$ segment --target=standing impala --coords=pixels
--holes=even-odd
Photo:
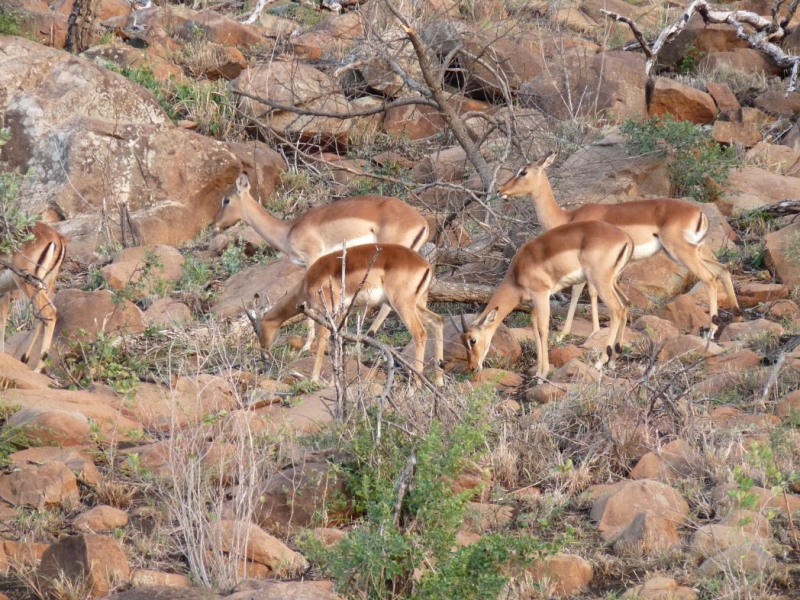
[[[467,361],[469,370],[480,370],[495,332],[502,320],[521,303],[532,303],[531,322],[537,347],[537,377],[545,377],[549,371],[548,339],[550,312],[549,297],[566,286],[588,281],[611,311],[611,320],[606,351],[595,365],[599,370],[605,362],[614,367],[614,352],[620,353],[627,317],[628,299],[618,286],[618,277],[632,256],[634,246],[632,238],[618,227],[599,221],[587,221],[566,224],[555,228],[526,243],[515,255],[505,277],[481,314],[467,327],[462,318],[464,333],[460,336],[467,351]]]
[[[718,289],[720,282],[724,285],[732,309],[738,313],[739,309],[729,271],[717,261],[704,242],[709,226],[707,217],[697,205],[678,199],[649,199],[606,205],[586,204],[572,211],[566,211],[557,204],[545,171],[555,158],[555,154],[550,154],[524,167],[510,180],[499,188],[498,192],[503,198],[531,194],[537,215],[542,227],[548,230],[563,224],[594,220],[610,223],[620,228],[630,235],[635,245],[633,261],[653,256],[663,249],[669,258],[688,269],[708,287],[711,323],[710,338],[714,337],[719,325],[718,310]],[[573,285],[571,302],[562,332],[569,333],[580,293],[584,284]],[[596,298],[590,282],[593,330],[599,329]]]
[[[422,373],[427,334],[425,326],[432,326],[435,344],[436,384],[443,385],[441,365],[443,358],[443,318],[426,308],[429,287],[432,279],[432,267],[420,254],[404,246],[393,244],[368,244],[346,248],[343,277],[342,250],[321,257],[309,267],[299,285],[263,314],[259,321],[255,315],[248,313],[264,350],[268,351],[274,343],[284,322],[308,308],[322,314],[339,309],[343,281],[345,310],[351,305],[362,306],[375,306],[386,304],[393,308],[411,333],[415,346],[415,368]],[[320,374],[329,332],[325,330],[318,346],[311,381],[318,381]]]
[[[36,323],[22,346],[23,350],[20,360],[35,370],[40,370],[51,344],[57,316],[57,312],[51,298],[54,291],[55,281],[65,258],[67,241],[63,236],[45,224],[40,222],[30,228],[32,239],[22,244],[17,251],[10,255],[0,254],[0,266],[11,266],[0,273],[0,351],[5,352],[5,331],[9,309],[10,294],[16,287],[23,292],[33,307]],[[42,334],[41,348],[39,356],[33,358],[32,353],[35,343]]]
[[[381,196],[359,196],[312,208],[295,220],[284,221],[273,216],[260,205],[250,194],[250,183],[245,173],[236,179],[235,190],[223,197],[221,206],[212,224],[214,228],[223,229],[229,227],[241,220],[248,224],[269,244],[287,255],[293,263],[308,268],[321,256],[341,249],[344,242],[349,247],[367,243],[398,244],[418,251],[427,240],[429,232],[428,223],[414,208],[397,198]],[[391,310],[384,304],[368,332],[375,333]],[[313,321],[310,321],[309,337],[303,349],[308,349],[313,339]]]

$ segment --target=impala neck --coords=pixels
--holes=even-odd
[[[284,221],[273,216],[256,201],[250,197],[242,198],[242,219],[257,232],[260,236],[266,240],[268,244],[285,253],[289,252],[288,241],[288,235],[293,225],[293,221]]]
[[[531,193],[534,206],[541,225],[547,230],[569,222],[569,212],[561,208],[556,201],[552,188],[547,177],[543,176],[538,190]]]
[[[491,334],[489,340],[493,335],[506,316],[517,307],[523,298],[517,287],[507,276],[503,281],[490,300],[479,318],[483,317],[493,310],[497,310],[496,316],[492,323],[486,325],[485,330]]]

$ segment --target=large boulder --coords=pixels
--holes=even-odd
[[[612,51],[586,57],[566,57],[564,68],[552,68],[536,76],[521,86],[519,93],[522,106],[535,108],[552,117],[559,119],[567,119],[590,115],[604,114],[606,118],[621,122],[628,118],[640,118],[646,114],[646,79],[644,71],[644,56],[626,52]]]
[[[717,110],[715,103],[710,94],[667,77],[655,77],[652,86],[648,111],[651,116],[673,115],[676,120],[686,120],[696,124],[709,124],[713,122],[716,116]]]
[[[232,82],[232,89],[267,99],[282,106],[327,113],[346,114],[349,110],[349,103],[336,84],[329,75],[297,60],[285,61],[273,61],[247,69]],[[245,96],[239,96],[239,107],[246,115],[259,119],[264,119],[269,129],[281,137],[324,148],[331,147],[347,148],[350,121],[342,119],[298,114],[289,110],[274,109],[269,105]]]
[[[58,582],[75,585],[79,582],[85,582],[92,598],[104,596],[117,586],[130,578],[130,568],[124,552],[116,539],[109,536],[88,534],[63,537],[49,547],[42,557],[37,576],[45,589],[54,591]]]

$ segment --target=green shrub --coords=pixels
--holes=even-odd
[[[22,36],[22,31],[21,27],[22,21],[20,15],[13,11],[0,7],[0,34]]]
[[[640,121],[626,120],[619,129],[626,139],[625,146],[630,155],[659,154],[670,155],[669,171],[675,197],[689,196],[701,202],[706,202],[712,200],[717,187],[725,184],[731,169],[738,167],[741,163],[733,146],[721,146],[712,139],[709,131],[688,121],[677,121],[670,115]]]
[[[21,207],[18,195],[19,184],[23,178],[17,171],[4,173],[0,173],[0,253],[8,254],[16,250],[19,246],[33,237],[27,229],[35,223],[35,219],[26,213]]]
[[[353,507],[362,515],[361,520],[333,549],[326,549],[310,535],[300,540],[306,555],[318,563],[324,572],[335,580],[338,592],[348,598],[481,599],[496,599],[506,584],[509,571],[555,550],[553,545],[543,543],[532,536],[511,530],[484,535],[479,541],[468,546],[456,546],[455,538],[467,515],[467,502],[474,492],[454,493],[453,484],[466,462],[477,459],[487,446],[487,430],[477,402],[472,401],[462,422],[449,430],[435,419],[426,433],[410,437],[407,425],[385,426],[381,439],[376,441],[374,415],[367,417],[348,446],[354,460],[347,466]],[[414,459],[415,463],[405,494],[401,483]]]

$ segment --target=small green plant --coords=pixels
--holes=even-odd
[[[626,149],[631,155],[666,154],[671,157],[668,167],[673,190],[675,197],[688,196],[702,202],[712,201],[718,187],[726,183],[730,170],[739,166],[741,162],[733,146],[721,146],[712,139],[709,131],[688,121],[676,121],[670,114],[662,117],[657,116],[646,120],[626,120],[619,129],[626,138]]]
[[[19,14],[13,11],[4,8],[0,8],[0,34],[20,36],[22,35],[22,20]]]
[[[326,549],[310,535],[301,541],[308,556],[319,563],[322,569],[336,581],[338,592],[348,598],[495,599],[506,584],[509,572],[555,550],[555,545],[547,544],[525,533],[506,531],[485,535],[475,544],[458,548],[454,538],[467,517],[467,502],[474,491],[455,493],[452,483],[466,464],[479,456],[485,446],[487,430],[479,403],[473,394],[461,423],[449,429],[435,420],[426,433],[410,437],[404,427],[386,427],[381,440],[376,440],[374,414],[362,422],[349,446],[354,461],[348,465],[353,508],[362,514],[361,522],[332,549]]]
[[[63,359],[57,367],[72,384],[73,388],[84,388],[96,382],[105,383],[119,393],[126,394],[134,390],[140,382],[138,373],[145,368],[135,353],[128,352],[121,338],[100,332],[95,339],[90,339],[86,332],[79,329],[77,339],[72,348],[65,352]]]
[[[197,258],[192,254],[187,254],[185,259],[182,276],[177,285],[177,289],[192,293],[197,293],[204,289],[211,280],[213,275],[209,266]]]
[[[19,246],[32,239],[32,235],[27,229],[35,224],[35,219],[26,213],[21,207],[18,195],[19,186],[23,178],[17,170],[12,172],[0,173],[0,253],[6,254],[13,253]]]
[[[239,244],[229,244],[227,248],[222,253],[220,262],[223,269],[230,275],[234,274],[242,270],[246,262],[246,257],[243,245]]]
[[[686,75],[694,72],[701,60],[706,56],[705,52],[698,50],[695,46],[691,46],[681,60],[678,66],[678,70],[681,74]]]

